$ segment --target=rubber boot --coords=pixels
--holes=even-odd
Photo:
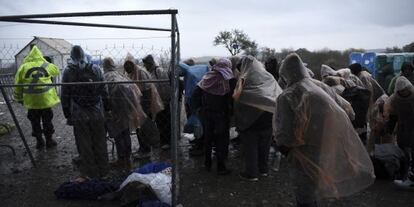
[[[45,143],[42,137],[43,136],[39,136],[35,137],[37,142],[36,143],[36,149],[42,149],[45,145]]]
[[[54,147],[58,144],[57,143],[52,137],[52,135],[45,135],[46,141],[46,148],[49,148]]]
[[[231,173],[231,169],[230,171],[225,165],[223,161],[218,161],[217,164],[217,174],[220,175],[226,175]]]

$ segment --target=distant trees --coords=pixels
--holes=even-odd
[[[232,56],[234,56],[238,54],[243,51],[247,54],[251,55],[256,56],[258,52],[258,44],[254,41],[249,38],[247,34],[246,34],[241,30],[235,29],[231,31],[222,31],[214,38],[213,45],[215,46],[222,45],[229,51]]]
[[[411,43],[406,45],[401,48],[400,48],[397,46],[395,46],[391,48],[386,48],[386,52],[388,53],[392,53],[407,52],[414,52],[414,42]]]

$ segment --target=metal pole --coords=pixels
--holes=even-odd
[[[40,86],[68,86],[73,85],[71,86],[82,85],[95,85],[114,84],[125,84],[144,83],[152,83],[169,82],[169,79],[159,79],[157,80],[140,80],[120,81],[109,81],[89,82],[75,82],[55,83],[36,83],[16,84],[3,84],[0,86],[5,87],[21,87]]]
[[[175,52],[176,44],[176,33],[175,14],[171,14],[171,65],[172,91],[172,95],[171,126],[172,135],[171,140],[172,147],[171,147],[172,167],[172,206],[177,206],[178,190],[178,174],[177,172],[178,168],[177,143],[179,131],[178,109],[178,78],[176,68],[176,50]]]
[[[27,143],[24,135],[17,119],[12,107],[9,99],[5,92],[3,87],[1,86],[0,85],[0,89],[4,99],[10,112],[14,122],[22,140],[25,147],[26,151],[28,154],[32,163],[35,168],[37,167],[34,159],[30,149]]]
[[[139,30],[163,31],[170,31],[170,29],[161,28],[143,27],[132,26],[122,25],[102,24],[90,23],[73,22],[63,21],[57,21],[41,20],[21,19],[9,19],[1,20],[0,18],[0,21],[12,22],[16,22],[44,24],[60,25],[77,26],[93,27],[108,28],[128,29]]]
[[[7,19],[11,19],[32,18],[48,18],[69,17],[83,17],[94,16],[92,17],[101,16],[116,16],[143,15],[158,15],[177,14],[178,10],[173,9],[170,9],[166,10],[142,10],[120,11],[114,11],[92,12],[86,12],[64,13],[57,13],[43,14],[21,15],[4,16],[0,16],[0,21]]]

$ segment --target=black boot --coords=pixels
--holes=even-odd
[[[45,145],[45,143],[42,137],[43,136],[37,136],[35,137],[37,142],[36,143],[36,149],[42,149]]]
[[[225,162],[219,161],[217,163],[217,174],[220,175],[226,175],[232,173],[230,172],[232,171],[227,168],[226,167],[224,163]]]
[[[57,143],[52,137],[52,135],[45,135],[46,141],[46,148],[49,148],[54,147],[58,144]]]

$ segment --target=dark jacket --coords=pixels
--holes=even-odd
[[[72,121],[79,119],[85,120],[86,119],[99,119],[103,118],[103,110],[109,110],[109,104],[107,104],[107,100],[108,93],[106,85],[95,85],[96,94],[98,94],[99,101],[95,104],[91,106],[83,106],[76,102],[77,95],[82,88],[78,86],[62,86],[61,95],[62,110],[63,110],[65,118],[66,118]],[[68,66],[65,68],[62,79],[62,83],[79,82],[78,79],[77,70],[81,70],[85,69],[87,64],[84,64],[83,67],[76,64],[69,60]],[[103,75],[99,67],[93,64],[92,69],[93,73],[96,75],[97,81],[104,81]]]

